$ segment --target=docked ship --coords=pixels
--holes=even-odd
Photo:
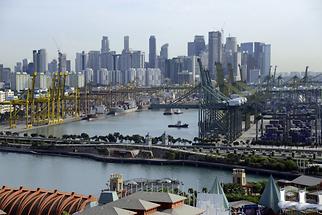
[[[133,100],[128,100],[130,101],[125,101],[121,104],[117,106],[112,107],[110,110],[109,114],[116,115],[126,113],[134,112],[138,110],[138,106],[137,106],[135,101]]]
[[[188,128],[189,125],[185,123],[183,125],[181,121],[179,121],[175,124],[171,124],[167,126],[170,128]]]

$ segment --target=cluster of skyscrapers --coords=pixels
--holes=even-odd
[[[203,35],[196,35],[193,42],[188,42],[187,52],[187,56],[179,56],[169,59],[168,54],[169,43],[161,46],[159,56],[157,53],[157,41],[154,35],[150,36],[149,41],[149,45],[148,62],[145,61],[145,53],[140,50],[132,50],[130,47],[130,40],[129,36],[124,36],[124,46],[121,53],[110,50],[110,42],[107,36],[102,37],[100,50],[83,51],[76,53],[74,69],[72,69],[71,62],[64,53],[58,51],[58,58],[54,59],[47,63],[47,54],[45,49],[33,50],[33,61],[31,62],[25,59],[15,65],[14,72],[0,64],[0,88],[6,87],[18,91],[22,90],[30,86],[32,73],[37,72],[36,84],[36,88],[43,89],[49,88],[52,74],[56,72],[68,72],[67,86],[74,87],[82,87],[89,82],[96,85],[113,86],[127,84],[133,84],[137,86],[157,86],[164,83],[171,84],[197,84],[200,80],[200,73],[197,58],[201,58],[204,67],[208,68],[212,79],[216,80],[216,63],[222,63],[224,70],[224,76],[228,76],[227,64],[231,64],[235,81],[255,82],[268,75],[270,67],[270,45],[257,42],[251,42],[238,44],[236,37],[227,37],[225,43],[223,43],[223,35],[221,31],[208,32],[208,45]]]

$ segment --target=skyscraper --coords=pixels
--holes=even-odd
[[[58,52],[58,72],[66,72],[67,70],[66,54],[64,54],[60,52]]]
[[[189,56],[193,56],[195,51],[195,46],[194,42],[188,42],[187,47],[188,52],[187,50],[188,53],[186,54]]]
[[[87,55],[83,50],[82,53],[76,53],[75,65],[75,69],[76,73],[77,73],[81,72],[85,70],[87,66]]]
[[[129,49],[130,46],[129,45],[129,36],[124,36],[124,49],[125,51],[129,51],[130,47]]]
[[[101,53],[104,53],[109,52],[109,40],[107,36],[103,36],[102,38],[101,45]]]
[[[94,76],[93,77],[93,82],[95,83],[99,83],[97,82],[98,80],[98,71],[100,68],[100,51],[89,51],[88,56],[88,60],[87,65],[88,63],[87,67],[92,69],[93,71]]]
[[[200,56],[201,52],[205,51],[206,49],[205,40],[203,35],[195,35],[194,40],[194,55],[196,56]]]
[[[222,41],[221,32],[217,31],[215,32],[209,32],[208,39],[209,39],[208,46],[209,55],[208,56],[208,66],[210,74],[212,79],[216,79],[215,63],[222,63]]]
[[[58,71],[57,61],[58,60],[54,59],[49,63],[48,64],[48,71],[49,73],[53,73]]]
[[[156,39],[154,35],[151,35],[149,39],[149,67],[151,68],[155,68],[157,67],[156,63],[157,65],[156,49]]]
[[[22,64],[22,70],[23,72],[27,72],[28,68],[28,59],[23,59]]]
[[[169,44],[167,43],[161,46],[160,57],[163,59],[168,59],[168,48]]]
[[[34,67],[34,71],[41,73],[45,73],[46,72],[47,62],[47,58],[46,51],[45,49],[44,49],[37,50],[33,50],[33,59]]]
[[[144,68],[145,59],[145,55],[144,52],[140,51],[134,51],[132,54],[132,68]]]

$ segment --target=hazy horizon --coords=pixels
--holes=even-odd
[[[322,0],[286,0],[282,1],[232,0],[223,1],[211,0],[190,1],[186,0],[164,0],[160,1],[152,0],[124,0],[120,1],[112,0],[99,0],[87,1],[83,0],[55,1],[27,0],[0,0],[0,11],[1,41],[0,64],[13,69],[14,64],[24,58],[32,59],[32,50],[44,48],[47,50],[47,62],[57,57],[57,50],[54,40],[58,43],[59,47],[71,61],[74,69],[75,53],[81,51],[100,50],[100,43],[103,35],[109,36],[110,49],[119,52],[123,49],[123,36],[130,35],[130,47],[134,50],[143,50],[148,61],[148,40],[150,35],[156,35],[158,54],[162,44],[169,43],[169,57],[187,54],[187,42],[192,41],[195,35],[204,35],[207,43],[208,31],[215,31],[223,29],[225,38],[229,35],[237,38],[238,43],[253,41],[265,42],[272,45],[271,65],[278,65],[278,72],[303,71],[306,65],[310,66],[310,71],[322,71],[322,30],[321,26],[322,14]]]

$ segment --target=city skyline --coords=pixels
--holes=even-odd
[[[18,0],[9,1],[5,0],[0,2],[2,33],[0,44],[3,50],[0,54],[1,63],[12,68],[16,63],[26,57],[31,60],[30,51],[45,48],[48,54],[48,61],[57,57],[56,39],[59,49],[66,53],[68,59],[74,60],[76,52],[96,50],[100,50],[100,42],[103,35],[108,36],[110,49],[119,52],[123,49],[123,37],[127,34],[130,38],[130,47],[134,50],[141,50],[145,52],[145,58],[148,59],[150,35],[155,35],[157,54],[163,44],[169,43],[169,58],[187,54],[187,42],[192,41],[195,35],[203,35],[208,42],[208,32],[224,30],[223,39],[229,36],[237,37],[237,43],[255,41],[272,44],[272,64],[278,66],[280,72],[299,71],[304,70],[305,66],[309,64],[311,71],[322,71],[322,63],[320,51],[322,44],[321,38],[322,32],[317,26],[322,17],[319,11],[322,4],[318,1],[292,1],[292,7],[290,11],[286,7],[291,1],[286,1],[281,5],[276,1],[261,3],[251,0],[233,4],[222,2],[203,1],[200,3],[181,1],[170,2],[166,1],[159,2],[141,1],[137,2],[126,1],[121,4],[113,1],[96,1],[94,5],[84,1],[76,5],[76,1],[64,1],[46,2],[35,0],[25,2]],[[40,21],[41,30],[33,21],[38,17],[43,17]],[[258,8],[250,14],[245,15],[245,10]],[[230,9],[233,13],[228,16],[222,10]],[[96,12],[91,16],[83,16],[88,13],[89,9]],[[175,15],[184,17],[184,19],[175,19]],[[61,10],[61,15],[57,16],[57,9]],[[192,12],[194,16],[183,16]],[[197,17],[204,17],[201,23]],[[298,35],[299,30],[305,32]],[[210,6],[204,8],[205,3]],[[146,12],[140,15],[139,11]],[[214,14],[209,12],[215,10]],[[287,11],[288,16],[284,17]],[[201,12],[200,7],[204,7]],[[217,12],[215,8],[220,8]]]

